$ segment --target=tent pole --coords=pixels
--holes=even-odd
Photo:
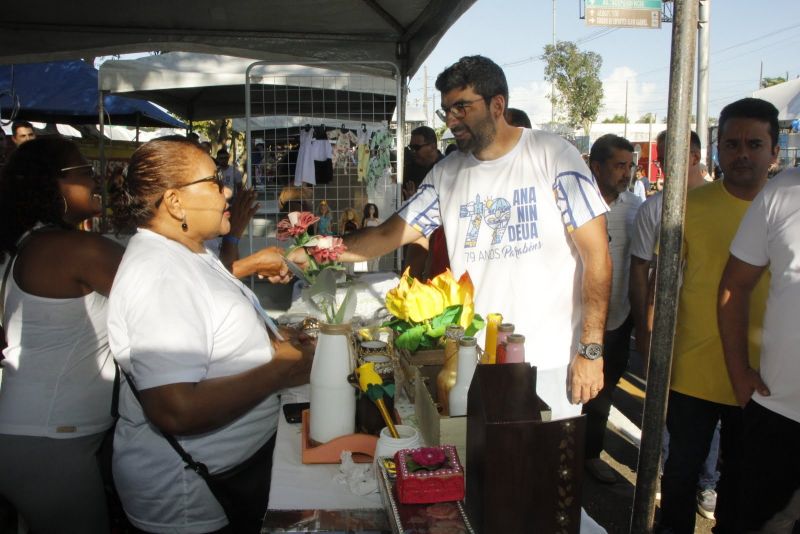
[[[636,534],[653,532],[655,500],[667,403],[677,309],[678,287],[686,192],[686,180],[689,163],[690,123],[694,62],[696,52],[698,0],[674,0],[674,10],[666,146],[666,176],[671,177],[665,181],[660,236],[660,250],[657,267],[655,297],[656,306],[647,375],[647,382],[642,427],[642,436],[637,471],[637,476],[630,532]]]
[[[406,75],[405,73],[397,75],[397,92],[396,101],[397,117],[396,140],[397,167],[396,204],[395,209],[398,209],[402,203],[402,196],[404,176],[405,144],[405,122],[406,100]],[[396,268],[398,272],[402,272],[403,260],[403,248],[401,247],[397,251],[396,260]]]
[[[101,89],[98,93],[99,128],[100,134],[98,152],[99,150],[101,185],[101,205],[100,232],[105,233],[108,228],[107,214],[108,194],[105,151],[104,118],[105,113],[104,106],[104,93]]]

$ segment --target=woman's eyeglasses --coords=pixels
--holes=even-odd
[[[97,175],[94,170],[94,164],[89,163],[65,167],[60,169],[59,172],[63,174],[68,173],[72,171],[76,171],[80,170],[89,171],[85,173],[92,178],[96,178]]]
[[[223,193],[225,186],[224,177],[221,171],[217,171],[214,175],[198,179],[187,183],[181,184],[171,188],[172,189],[180,189],[191,186],[196,184],[208,182],[215,182],[218,188],[219,193]],[[156,201],[155,206],[158,207],[163,199],[163,196]]]

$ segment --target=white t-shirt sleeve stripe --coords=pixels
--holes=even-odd
[[[578,228],[587,222],[608,211],[607,207],[600,194],[593,179],[573,170],[558,174],[554,183],[554,187],[556,194],[556,201],[562,213],[562,219],[565,226],[570,232]]]
[[[730,251],[733,256],[749,264],[757,266],[764,266],[769,263],[768,246],[768,225],[764,191],[762,191],[754,200],[749,207],[731,244]]]
[[[397,214],[402,218],[411,226],[427,237],[441,225],[441,221],[438,195],[433,185],[425,181],[420,186],[415,194],[398,210]]]

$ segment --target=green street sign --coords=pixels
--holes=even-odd
[[[588,26],[602,26],[657,29],[661,27],[661,0],[585,0],[585,19]]]

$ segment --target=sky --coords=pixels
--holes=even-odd
[[[552,42],[553,0],[478,0],[448,31],[425,62],[428,73],[428,110],[440,104],[438,92],[434,88],[435,76],[462,56],[476,54],[487,56],[503,67],[509,84],[510,106],[524,109],[536,124],[550,121],[549,83],[543,80],[544,63],[540,58],[545,45]],[[709,116],[716,117],[725,104],[752,94],[758,87],[761,64],[764,77],[788,76],[792,80],[800,74],[800,0],[711,0]],[[555,0],[556,40],[578,41],[579,49],[599,53],[603,59],[600,75],[604,85],[604,99],[598,120],[624,113],[626,80],[628,87],[628,115],[632,123],[647,112],[655,113],[658,123],[666,117],[672,23],[662,23],[661,29],[616,29],[588,26],[579,17],[580,0]],[[421,67],[409,84],[409,106],[423,107],[425,69]]]

